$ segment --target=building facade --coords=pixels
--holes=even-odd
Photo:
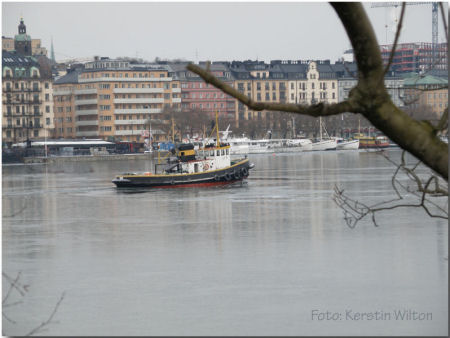
[[[2,52],[2,70],[3,104],[2,139],[3,147],[11,147],[12,144],[38,138],[39,139],[51,136],[53,128],[53,123],[52,80],[51,73],[41,69],[40,65],[34,57],[15,54],[16,53]]]
[[[2,38],[2,67],[3,107],[3,124],[2,139],[3,147],[11,147],[12,144],[32,139],[42,139],[52,136],[54,131],[52,71],[49,61],[45,56],[32,56],[32,38],[27,34],[25,25],[22,18],[18,27],[18,32],[12,43],[10,38]],[[12,51],[8,52],[13,45]]]
[[[87,138],[118,139],[128,141],[142,142],[148,134],[151,124],[152,128],[153,141],[158,141],[166,138],[166,132],[157,126],[164,127],[168,122],[161,120],[161,115],[166,108],[175,109],[181,109],[181,93],[180,82],[169,76],[169,69],[165,66],[149,64],[132,64],[127,61],[99,58],[94,61],[86,63],[83,68],[70,72],[55,82],[55,125],[57,137],[72,138]]]
[[[180,81],[181,89],[181,107],[184,112],[195,111],[199,111],[203,112],[211,117],[217,112],[219,117],[234,118],[235,110],[235,99],[225,94],[220,90],[213,86],[204,82],[202,78],[186,69],[187,63],[180,63],[176,64],[169,64],[168,66],[174,77]],[[210,70],[212,74],[228,85],[233,86],[233,80],[226,63],[217,62],[210,65]],[[206,63],[200,63],[200,67],[206,67]]]
[[[441,117],[444,111],[448,106],[448,80],[438,77],[427,75],[422,76],[417,74],[411,74],[404,79],[404,101],[409,111],[422,111],[426,114],[429,113],[429,116],[421,116],[421,118],[432,120],[439,120]]]
[[[433,61],[433,44],[421,42],[422,43],[402,43],[397,45],[390,69],[391,70],[397,73],[406,73],[413,72],[420,73],[420,72],[433,70],[446,72],[448,69],[448,47],[446,43],[439,43],[436,47],[436,54]],[[387,65],[389,59],[392,51],[393,45],[381,45],[380,48],[382,58],[385,65]]]

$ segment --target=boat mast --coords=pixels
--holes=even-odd
[[[172,143],[176,144],[175,143],[174,138],[175,135],[174,134],[174,119],[172,116]]]
[[[216,146],[218,147],[220,146],[219,137],[218,119],[218,113],[216,110],[216,124],[215,122],[216,126]]]
[[[319,120],[319,129],[320,137],[320,141],[322,141],[322,119],[320,115]]]

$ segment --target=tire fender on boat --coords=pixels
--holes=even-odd
[[[230,173],[227,172],[224,177],[225,177],[226,182],[227,181],[230,181],[232,177],[231,177]]]
[[[237,171],[234,171],[233,175],[235,178],[236,179],[240,179],[241,175],[239,170],[235,170]]]
[[[220,179],[220,177],[216,174],[214,177],[215,182],[216,181],[219,181]]]
[[[244,177],[248,176],[248,172],[247,167],[246,169],[245,167],[241,169],[242,176],[244,176]]]

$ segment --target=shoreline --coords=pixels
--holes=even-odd
[[[2,162],[2,165],[16,165],[39,164],[55,163],[72,162],[79,162],[102,161],[126,160],[147,159],[152,160],[158,158],[158,152],[153,152],[151,153],[122,154],[108,155],[90,155],[68,156],[62,156],[40,157],[27,157],[23,158],[23,162],[14,162],[6,163]],[[167,155],[167,152],[160,152],[160,156],[163,157]]]

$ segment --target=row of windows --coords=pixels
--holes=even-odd
[[[227,149],[219,149],[213,150],[215,149],[205,150],[199,151],[199,155],[202,157],[207,156],[220,156],[229,155],[229,148],[225,148]]]
[[[151,73],[86,73],[82,75],[82,78],[102,78],[100,77],[107,78],[130,78],[128,77],[137,78],[163,78],[167,77],[167,74],[161,73],[157,74]]]
[[[211,89],[215,89],[215,87],[213,85],[207,84],[203,82],[190,82],[188,83],[183,83],[181,84],[181,88],[190,88],[194,89],[196,88],[201,89],[205,88],[206,89],[210,88]],[[175,88],[174,86],[173,88]]]
[[[23,132],[19,130],[17,133],[17,137],[22,138],[20,137],[24,137],[28,134],[25,132]],[[7,138],[11,138],[12,136],[12,134],[10,130],[6,131],[6,136]],[[33,137],[38,137],[39,135],[39,130],[34,130],[33,133]]]
[[[197,108],[197,107],[201,109],[206,108],[223,108],[225,107],[224,103],[217,104],[217,103],[212,104],[208,103],[204,104],[201,103],[197,105],[194,102],[192,105],[191,103],[191,108]]]
[[[199,99],[206,98],[216,98],[220,97],[221,98],[225,98],[225,94],[223,93],[219,94],[219,95],[216,93],[197,93],[192,92],[191,94],[190,92],[190,98],[191,98],[195,99],[197,96],[197,94]],[[187,94],[183,94],[183,98],[189,98],[189,94],[185,93]]]
[[[39,82],[34,82],[30,83],[26,82],[14,82],[14,88],[23,90],[27,89],[40,90],[39,86]],[[11,90],[12,88],[12,82],[5,82],[5,89],[7,90]],[[45,82],[44,85],[45,89],[49,89],[49,82]],[[31,84],[31,86],[27,86],[30,84]]]

